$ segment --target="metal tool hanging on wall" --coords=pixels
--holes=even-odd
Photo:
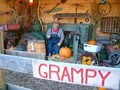
[[[103,15],[107,15],[111,12],[112,8],[111,3],[107,2],[109,1],[101,0],[97,7],[99,13]],[[108,7],[107,6],[110,8],[105,10],[105,8],[101,10],[99,9],[102,7],[104,6]]]
[[[83,5],[76,3],[77,4],[73,4],[70,6],[75,6],[75,12],[76,14],[79,6],[83,6]],[[77,18],[75,18],[74,21],[74,23],[77,23]]]
[[[1,15],[12,14],[13,11],[9,11],[7,12],[0,12],[0,17]]]
[[[52,12],[51,11],[55,9],[56,7],[62,3],[63,4],[68,0],[60,0],[60,2],[55,5],[51,10],[50,9],[48,14]]]

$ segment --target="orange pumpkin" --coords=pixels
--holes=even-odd
[[[13,50],[14,48],[12,45],[9,49],[9,50]]]
[[[88,40],[88,44],[95,45],[98,43],[94,40],[90,40],[89,42]]]
[[[89,59],[86,63],[88,64],[86,65],[91,65],[92,63],[91,59],[90,61]]]
[[[65,58],[70,58],[72,53],[70,48],[68,47],[62,47],[59,52],[59,55],[62,56],[67,57]]]
[[[86,61],[82,61],[82,64],[85,65],[87,64]]]
[[[107,89],[102,87],[98,87],[98,90],[107,90]]]

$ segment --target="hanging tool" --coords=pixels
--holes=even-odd
[[[0,12],[0,16],[2,15],[9,14],[10,14],[14,11],[9,11],[7,12]]]
[[[78,7],[79,6],[83,6],[83,5],[76,3],[77,4],[73,4],[70,6],[75,6],[75,13],[77,13]],[[74,21],[74,23],[77,23],[77,18],[75,18]]]
[[[60,2],[55,5],[51,10],[50,9],[48,14],[51,13],[52,10],[56,8],[56,7],[62,3],[63,4],[68,0],[60,0]]]

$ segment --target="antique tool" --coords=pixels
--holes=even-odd
[[[114,65],[116,65],[120,64],[120,53],[118,52],[113,52],[111,55],[110,53],[109,60],[113,62]]]
[[[59,5],[62,3],[63,4],[68,0],[60,0],[60,2],[55,5],[50,11],[49,9],[49,13]]]
[[[89,18],[85,18],[85,22],[89,22]],[[86,14],[89,12],[89,9],[87,9]]]
[[[107,1],[101,0],[102,1],[98,4],[97,8],[99,13],[103,15],[107,15],[111,12],[112,8],[111,4]],[[103,7],[105,6],[108,7],[105,11],[105,8],[101,10],[99,10]],[[109,9],[108,10],[108,8],[109,8]]]
[[[9,14],[10,14],[14,11],[9,11],[7,12],[0,12],[0,16],[2,15]]]
[[[75,6],[75,13],[77,13],[78,7],[79,6],[83,6],[83,5],[76,3],[77,4],[73,4],[70,6]],[[74,23],[77,23],[77,18],[75,18],[74,21]]]

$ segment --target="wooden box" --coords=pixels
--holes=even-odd
[[[40,53],[46,53],[45,41],[43,40],[29,40],[28,43],[27,48],[27,52],[31,52]]]

